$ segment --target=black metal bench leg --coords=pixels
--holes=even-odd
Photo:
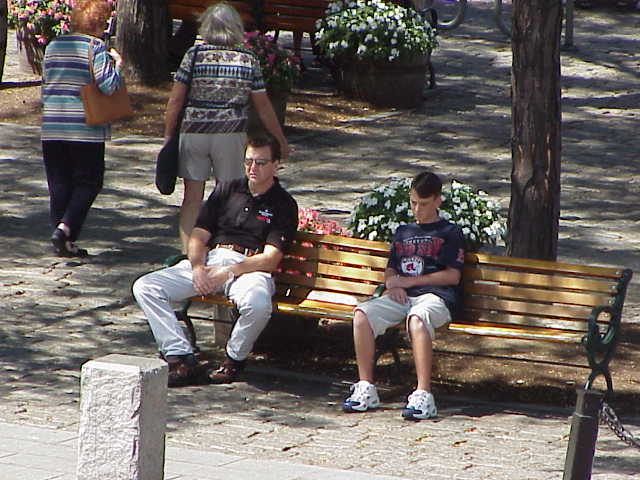
[[[607,388],[606,397],[610,397],[613,392],[613,384],[611,375],[609,370],[608,365],[603,367],[599,365],[592,370],[585,385],[585,389],[591,389],[596,378],[601,375],[605,378]]]
[[[174,312],[178,320],[184,323],[186,327],[187,337],[192,347],[194,353],[198,353],[201,351],[197,345],[197,337],[196,333],[195,328],[188,314],[188,309],[190,308],[192,301],[187,301],[183,306],[181,310],[178,310]]]

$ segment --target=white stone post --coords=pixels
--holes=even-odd
[[[164,476],[165,434],[167,411],[167,365],[163,360],[113,354],[83,364],[81,378],[81,413],[78,449],[77,480],[162,480]]]

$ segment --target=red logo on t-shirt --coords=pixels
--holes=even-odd
[[[257,220],[270,224],[272,220],[273,214],[273,213],[268,210],[264,209],[266,210],[260,210],[258,211],[258,215],[256,216]]]

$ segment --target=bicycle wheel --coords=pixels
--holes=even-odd
[[[448,30],[457,27],[464,20],[467,4],[467,0],[433,0],[431,8],[435,10],[437,14],[437,28],[443,30]]]
[[[494,16],[496,24],[501,31],[509,38],[511,38],[513,4],[512,0],[495,0],[494,12]]]

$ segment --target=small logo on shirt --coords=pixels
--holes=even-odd
[[[400,267],[403,274],[407,276],[418,276],[422,274],[424,267],[424,262],[422,257],[416,256],[411,256],[402,258]]]
[[[273,213],[268,210],[264,209],[266,210],[260,210],[258,211],[258,215],[255,217],[260,221],[262,221],[268,224],[270,224],[272,220],[273,216]]]

